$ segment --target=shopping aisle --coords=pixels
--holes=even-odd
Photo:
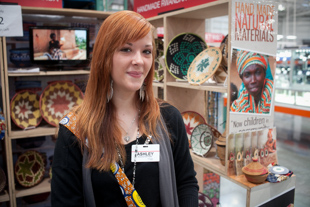
[[[310,150],[310,119],[298,116],[295,116],[282,113],[275,113],[275,125],[277,128],[277,138],[278,142],[277,145],[278,161],[280,165],[284,166],[293,171],[296,176],[295,203],[294,207],[309,207],[310,205]]]

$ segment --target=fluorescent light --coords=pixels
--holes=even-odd
[[[281,4],[278,5],[278,10],[280,11],[284,11],[285,9],[285,7]]]
[[[287,38],[285,39],[292,39],[290,40],[296,39],[298,38],[294,35],[289,35],[285,37]]]
[[[283,35],[277,35],[277,40],[281,40],[283,37]]]

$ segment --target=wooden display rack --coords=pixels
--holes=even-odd
[[[0,51],[3,64],[1,67],[1,75],[3,86],[4,114],[7,121],[7,134],[5,138],[8,169],[8,180],[9,192],[3,196],[0,194],[0,201],[7,201],[9,196],[10,206],[16,206],[16,198],[50,191],[50,185],[49,180],[45,180],[37,186],[27,189],[21,189],[15,188],[14,173],[12,151],[12,140],[25,138],[51,135],[55,134],[55,128],[48,126],[41,126],[36,129],[26,131],[18,130],[12,130],[10,113],[9,84],[9,77],[17,76],[16,74],[8,74],[6,47],[6,39],[1,37],[1,44],[2,46]],[[229,21],[229,33],[232,20],[231,13],[231,0],[219,0],[213,2],[156,16],[148,19],[155,27],[164,27],[164,48],[167,48],[170,40],[178,34],[186,32],[195,33],[202,37],[205,35],[205,19],[223,16],[228,16]],[[164,70],[164,81],[161,83],[153,83],[154,91],[161,87],[164,92],[164,100],[168,101],[178,108],[180,112],[185,111],[195,111],[207,118],[207,92],[210,91],[230,94],[230,84],[227,86],[219,86],[209,85],[193,86],[186,82],[176,81],[176,79],[169,74],[167,70]],[[256,189],[263,190],[270,189],[271,185],[267,183],[257,186],[240,179],[242,177],[231,177],[227,176],[226,168],[221,164],[219,159],[215,158],[215,149],[213,148],[207,158],[199,157],[191,152],[197,173],[197,177],[201,191],[203,187],[203,170],[207,169],[219,175],[231,183],[235,184],[245,191],[245,199],[252,198]],[[22,7],[22,13],[29,15],[38,14],[47,15],[60,15],[70,17],[74,16],[87,17],[91,17],[103,20],[112,13],[96,11],[69,9],[52,9],[42,8]],[[78,74],[86,74],[89,72],[83,71],[70,71],[68,72],[42,72],[32,75],[38,77],[75,75]],[[273,188],[277,188],[277,192],[286,189],[278,189],[284,185],[274,185]],[[246,206],[252,206],[251,200],[246,200]],[[228,63],[228,80],[230,76],[230,66]],[[30,74],[18,74],[18,76],[31,76]],[[229,109],[227,109],[227,120],[229,120]],[[230,36],[229,41],[228,49],[230,52]],[[229,121],[225,127],[229,129]],[[291,187],[294,185],[294,180],[292,179]],[[230,56],[228,62],[232,62]],[[228,96],[228,102],[230,102],[230,96]],[[228,153],[226,151],[226,162]],[[268,199],[266,195],[263,199]]]

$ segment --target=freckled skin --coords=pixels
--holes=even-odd
[[[264,86],[264,82],[266,74],[265,70],[264,70],[263,66],[256,64],[252,64],[246,68],[241,76],[240,76],[243,82],[245,87],[251,96],[253,96],[256,104],[256,106],[261,98],[261,94]]]

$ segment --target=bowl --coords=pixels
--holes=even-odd
[[[261,184],[262,183],[267,179],[268,173],[261,175],[253,175],[245,174],[245,176],[248,181],[249,182],[257,184]]]
[[[29,48],[19,48],[15,49],[11,49],[10,52],[10,61],[17,67],[26,67],[31,66],[30,53],[30,52]]]

